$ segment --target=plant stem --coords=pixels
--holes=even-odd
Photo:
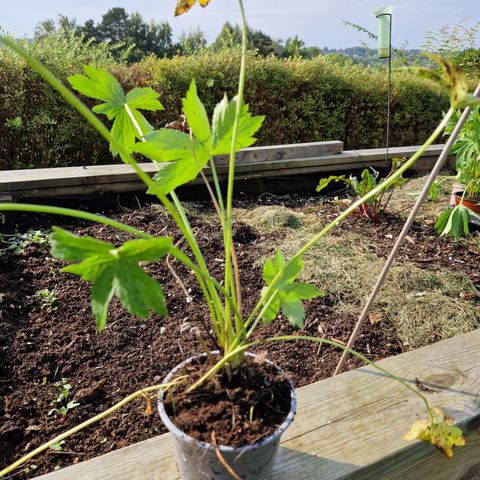
[[[0,477],[2,477],[14,470],[37,455],[43,452],[53,445],[73,435],[113,413],[128,403],[137,398],[142,397],[149,393],[163,389],[167,389],[188,377],[182,376],[167,384],[163,384],[146,387],[133,393],[103,412],[87,420],[67,431],[55,437],[29,453],[4,469],[0,471]]]
[[[236,142],[238,131],[240,114],[243,104],[244,88],[246,72],[247,46],[247,31],[246,20],[243,1],[239,0],[239,4],[242,24],[242,50],[241,61],[235,118],[233,126],[229,160],[226,207],[225,262],[225,288],[229,291],[236,287],[230,284],[230,277],[229,272],[232,267],[231,249],[233,244],[232,233],[232,212],[233,194],[236,148]],[[226,304],[226,330],[230,337],[230,341],[234,342],[236,337],[233,331],[233,327],[231,324],[230,311]],[[241,326],[243,329],[243,321]]]
[[[471,111],[471,107],[467,107],[458,121],[433,168],[418,197],[398,237],[372,290],[358,319],[347,343],[347,347],[352,348],[357,338],[364,323],[389,271],[406,236],[424,200],[427,196],[431,186],[442,168],[448,155]],[[340,373],[344,367],[349,352],[345,350],[342,355],[334,372],[334,376]],[[480,94],[480,83],[476,90],[476,94]]]
[[[181,230],[190,248],[202,271],[206,277],[211,278],[205,261],[182,205],[174,191],[169,193],[173,200],[176,210],[176,212],[166,196],[157,194],[157,197],[167,209]],[[196,274],[197,280],[199,284],[206,301],[212,321],[217,325],[219,325],[224,314],[221,302],[219,298],[218,293],[209,281],[205,284],[202,277]],[[127,103],[125,103],[124,107],[129,117],[143,142],[145,141],[145,135]],[[220,343],[223,344],[224,340],[219,338]]]
[[[418,390],[409,385],[406,381],[378,365],[360,353],[337,342],[329,339],[300,335],[293,335],[289,336],[283,336],[273,337],[248,343],[240,346],[228,353],[197,381],[187,389],[187,392],[192,391],[208,379],[222,368],[227,363],[229,359],[241,352],[244,352],[248,349],[265,343],[269,343],[285,341],[293,341],[304,340],[332,346],[348,352],[384,374],[393,380],[397,381],[407,389],[411,391],[421,399],[425,405],[431,421],[433,420],[431,409],[425,396],[421,394]]]
[[[386,179],[365,195],[350,205],[345,211],[340,214],[302,247],[292,256],[286,264],[285,268],[301,256],[339,223],[353,212],[368,200],[387,188],[420,158],[426,150],[436,139],[440,135],[454,111],[451,107],[440,123],[432,134],[427,140],[413,156],[389,178]],[[266,310],[265,300],[274,293],[276,284],[281,277],[282,272],[279,272],[273,279],[271,283],[262,296],[250,315],[245,322],[245,328],[249,327],[245,338],[249,338],[258,324]],[[232,350],[241,343],[238,341],[233,343]],[[250,325],[255,317],[256,314],[257,316],[251,327]]]
[[[83,219],[97,223],[103,224],[145,239],[155,238],[149,234],[128,225],[100,215],[73,209],[51,206],[38,205],[34,204],[12,203],[0,203],[0,211],[20,211],[36,213],[41,213],[66,216]]]

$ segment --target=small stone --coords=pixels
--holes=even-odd
[[[182,334],[188,331],[192,328],[192,325],[188,322],[184,322],[180,327],[180,333]]]
[[[189,333],[197,336],[200,335],[200,329],[199,331],[198,327],[194,326],[195,327],[190,328]]]
[[[160,329],[160,334],[163,335],[166,333],[166,329],[167,330],[165,326],[162,326]]]

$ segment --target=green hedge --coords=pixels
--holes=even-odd
[[[384,146],[387,86],[385,73],[356,65],[339,65],[324,57],[311,60],[284,60],[256,57],[251,55],[247,71],[246,100],[254,114],[266,114],[266,120],[259,134],[257,145],[280,144],[328,140],[343,140],[346,148],[374,148]],[[44,84],[20,59],[5,51],[0,53],[0,169],[30,168],[113,163],[104,141],[48,86]],[[106,66],[116,75],[125,87],[150,86],[160,92],[165,111],[149,117],[153,125],[160,126],[179,117],[182,98],[192,78],[196,80],[201,97],[210,113],[226,91],[230,97],[235,94],[240,57],[235,53],[206,54],[168,59],[149,58],[130,66],[114,64],[108,52],[98,52],[88,49],[64,52],[66,45],[36,47],[35,53],[64,80],[68,75],[81,71],[81,64],[88,63]],[[432,131],[448,106],[447,96],[430,83],[404,71],[393,74],[393,92],[391,144],[396,146],[421,144]]]

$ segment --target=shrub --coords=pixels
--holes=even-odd
[[[311,60],[264,58],[249,54],[246,83],[247,101],[254,115],[266,115],[267,119],[258,136],[258,145],[281,144],[330,140],[343,140],[346,148],[376,148],[384,145],[386,108],[387,81],[385,72],[354,64],[339,64],[326,57],[319,57]],[[95,132],[71,112],[55,92],[40,82],[25,63],[2,51],[0,55],[0,93],[2,100],[0,110],[0,169],[85,165],[113,162],[108,150]],[[229,96],[235,95],[240,53],[236,50],[160,59],[150,56],[139,63],[129,66],[114,63],[107,47],[90,47],[82,49],[75,39],[66,39],[62,42],[47,41],[28,47],[61,78],[80,71],[82,63],[108,67],[127,89],[136,86],[149,86],[160,92],[165,111],[150,115],[149,120],[157,127],[180,117],[181,107],[179,100],[194,76],[209,113],[226,91]],[[421,145],[449,105],[437,87],[405,71],[393,74],[391,145]]]

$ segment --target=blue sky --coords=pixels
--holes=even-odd
[[[296,34],[309,45],[315,45],[341,48],[358,45],[364,37],[343,24],[342,19],[363,25],[373,31],[376,27],[375,18],[372,12],[383,3],[379,0],[245,0],[248,21],[253,28],[260,29],[275,38],[285,39]],[[213,40],[226,20],[238,21],[238,9],[236,0],[212,0],[211,5],[203,10],[197,5],[187,15],[177,18],[173,18],[174,0],[20,0],[14,1],[0,0],[1,9],[0,26],[8,32],[30,36],[38,22],[47,18],[55,18],[60,13],[76,18],[80,24],[90,18],[98,21],[107,9],[116,6],[124,7],[128,11],[139,11],[145,19],[166,20],[173,26],[175,36],[199,26],[205,32],[209,40]],[[425,31],[435,30],[446,24],[453,25],[465,17],[469,19],[467,24],[471,25],[480,19],[478,0],[398,0],[390,2],[395,6],[394,15],[393,43],[397,45],[406,40],[410,48],[416,48],[422,45]]]

